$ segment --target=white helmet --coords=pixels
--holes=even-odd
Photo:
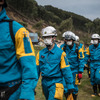
[[[66,31],[65,34],[65,39],[67,40],[71,40],[69,39],[75,40],[75,34],[74,33],[70,31]]]
[[[48,36],[57,36],[56,31],[56,29],[54,27],[50,26],[47,27],[42,29],[42,33],[41,31],[43,37]]]
[[[64,38],[66,33],[65,31],[62,35],[63,39]]]
[[[79,39],[79,36],[76,35],[75,38],[75,39],[78,43]]]
[[[97,33],[94,34],[90,37],[93,39],[99,39],[99,37],[100,39],[99,34],[95,34]]]

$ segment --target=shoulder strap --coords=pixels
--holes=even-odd
[[[12,24],[13,24],[13,20],[12,19],[9,23],[10,34],[13,42],[15,46],[15,37],[14,36]]]
[[[66,45],[64,45],[63,50],[65,53],[66,51]]]
[[[75,52],[77,53],[77,60],[78,58],[78,46],[80,45],[76,44],[76,48]]]
[[[80,45],[76,44],[76,50],[75,51],[77,54],[78,56],[78,46]]]
[[[12,26],[13,22],[14,21],[10,19],[8,20],[4,20],[0,21],[1,22],[9,22],[9,27],[11,38],[15,46],[15,39]]]

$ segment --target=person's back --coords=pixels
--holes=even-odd
[[[0,84],[3,83],[9,82],[13,80],[13,81],[16,80],[14,81],[21,79],[21,72],[20,65],[18,61],[16,56],[15,45],[12,41],[10,34],[9,23],[10,22],[0,22],[0,60],[1,58],[0,63]],[[22,26],[16,22],[14,20],[13,23],[13,31],[14,35],[16,34],[17,30],[18,30],[23,27],[24,26]],[[0,21],[5,20],[11,20],[7,17],[6,12],[4,8],[3,10],[0,14],[1,14],[0,17]]]
[[[9,97],[9,100],[22,99],[34,100],[34,92],[33,90],[35,89],[37,82],[37,73],[35,61],[35,55],[31,40],[30,40],[29,36],[29,32],[21,25],[15,21],[12,21],[12,28],[14,39],[14,41],[13,41],[12,37],[10,33],[10,27],[9,20],[10,20],[6,14],[6,12],[5,7],[2,6],[3,9],[1,10],[0,15],[0,93],[4,95],[0,95],[0,99],[3,99],[8,100]],[[0,3],[3,3],[5,1],[0,1]],[[5,93],[2,93],[4,92],[5,90]],[[6,85],[6,89],[5,87]],[[15,44],[14,42],[15,41]]]

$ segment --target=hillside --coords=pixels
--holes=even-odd
[[[8,16],[12,19],[13,19],[19,22],[23,25],[31,32],[36,32],[40,34],[41,29],[46,26],[50,25],[55,27],[57,30],[58,35],[58,39],[62,39],[61,37],[62,33],[68,30],[75,32],[75,34],[79,35],[81,40],[82,41],[89,42],[90,40],[90,35],[95,32],[100,33],[100,27],[97,25],[100,25],[100,19],[97,19],[92,22],[92,21],[84,17],[71,12],[64,11],[55,7],[50,6],[52,5],[42,6],[38,5],[36,1],[34,0],[20,0],[22,1],[16,0],[8,0],[9,5],[7,9]]]
[[[20,23],[24,26],[31,32],[35,32],[38,31],[34,28],[31,27],[36,23],[35,19],[34,21],[29,20],[29,18],[21,13],[17,10],[11,6],[9,5],[7,9],[7,14],[9,17],[10,18]]]

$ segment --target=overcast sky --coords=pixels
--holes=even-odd
[[[61,9],[75,13],[83,16],[92,20],[94,20],[96,18],[100,18],[100,0],[36,0],[39,5],[44,5],[42,6],[47,5],[51,5],[60,9]]]

